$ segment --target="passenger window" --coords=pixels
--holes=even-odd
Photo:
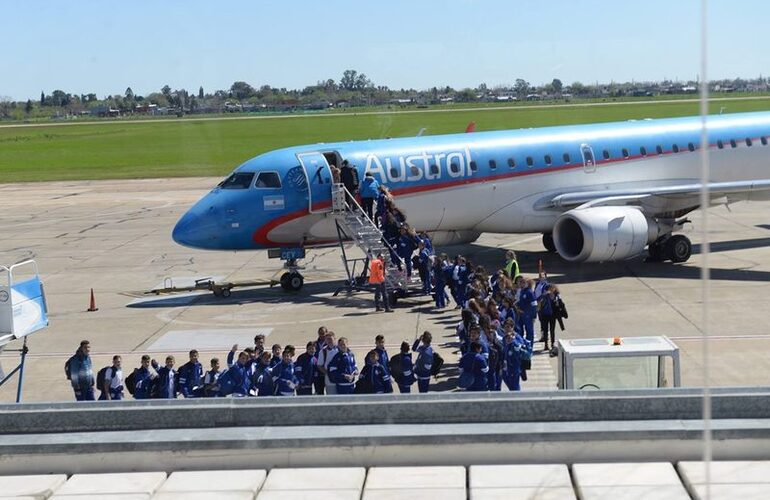
[[[451,172],[456,174],[460,172],[460,168],[458,163],[452,162],[450,165],[450,170]]]
[[[722,140],[718,140],[717,143],[717,145],[719,149],[723,149],[724,145]]]
[[[606,160],[610,158],[610,154],[608,150],[604,149],[606,150],[603,150],[603,158]]]
[[[511,168],[515,168],[516,164],[514,158],[509,158],[508,161],[508,166]]]
[[[400,177],[400,173],[398,169],[394,167],[391,167],[390,170],[390,176],[395,179],[401,178]]]
[[[418,167],[414,166],[410,166],[410,172],[412,177],[415,177],[420,175],[420,171]]]
[[[470,164],[470,168],[472,172],[476,172],[478,169],[477,163],[475,161],[471,161]]]
[[[656,147],[656,151],[658,155],[664,154],[663,153],[663,151],[662,146],[658,145]]]
[[[640,154],[643,156],[647,156],[647,151],[645,147],[640,147]]]
[[[760,140],[761,140],[761,144],[764,146],[766,146],[768,143],[767,137],[763,136],[762,136]]]
[[[545,155],[544,158],[546,165],[549,166],[552,164],[552,159],[551,155]]]
[[[674,144],[673,146],[672,144],[672,150],[674,153],[678,153],[680,150],[678,146],[679,145]]]
[[[497,168],[496,161],[494,160],[489,160],[489,165],[490,169],[494,170]]]
[[[628,159],[629,157],[629,153],[628,149],[624,148],[622,150],[622,154],[624,158]]]
[[[690,152],[694,152],[696,148],[695,149],[695,145],[691,142],[689,143],[688,144],[688,148]]]
[[[255,174],[253,173],[243,172],[241,173],[234,173],[221,182],[218,186],[223,189],[248,189],[250,186]]]
[[[569,153],[564,153],[563,156],[563,161],[568,164],[571,162]]]
[[[430,166],[430,171],[432,175],[438,175],[439,173],[439,167],[437,166],[438,165],[432,164]]]
[[[747,146],[751,147],[752,145],[752,140],[750,138],[746,138],[745,140],[746,146]]]
[[[531,157],[527,157],[526,160],[527,165],[530,167],[532,167],[534,163],[533,158]]]
[[[736,148],[737,146],[736,141],[733,139],[731,139],[730,142],[730,144],[732,148]]]

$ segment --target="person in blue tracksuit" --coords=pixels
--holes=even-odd
[[[445,290],[446,284],[444,271],[442,262],[436,258],[432,266],[432,277],[434,289],[434,300],[436,309],[442,309],[446,307],[446,294]]]
[[[153,383],[154,379],[157,377],[157,373],[151,368],[151,359],[149,355],[142,355],[140,367],[134,371],[133,384],[134,398],[138,400],[151,398]]]
[[[249,363],[250,356],[246,351],[242,351],[238,356],[237,361],[224,372],[219,378],[220,396],[232,395],[232,397],[248,397],[252,386]]]
[[[386,215],[388,210],[388,204],[391,199],[391,196],[387,188],[387,187],[380,185],[378,189],[380,191],[380,195],[377,199],[375,213],[375,220],[377,227],[381,229],[384,227]]]
[[[203,366],[198,362],[199,356],[198,351],[194,349],[189,352],[189,362],[181,366],[178,371],[178,384],[179,390],[185,398],[202,397]]]
[[[282,349],[280,344],[274,344],[271,349],[272,353],[272,357],[270,361],[269,365],[271,369],[278,365],[282,362]]]
[[[294,366],[294,374],[297,380],[296,394],[301,396],[306,395],[312,395],[314,382],[317,378],[316,375],[317,371],[316,369],[317,361],[315,354],[316,344],[312,341],[307,343],[305,353],[299,355]]]
[[[479,343],[474,341],[469,343],[466,351],[460,358],[458,365],[459,370],[458,387],[459,390],[470,390],[474,383],[474,367],[476,355],[480,353],[481,347]]]
[[[432,286],[432,262],[431,255],[424,242],[421,239],[418,244],[419,273],[422,283],[422,293],[425,295],[430,295]]]
[[[456,310],[465,307],[466,297],[465,299],[468,276],[468,270],[466,266],[466,262],[463,257],[458,255],[455,260],[455,263],[452,269],[452,283],[453,297],[456,303]]]
[[[271,367],[271,353],[267,351],[264,351],[259,359],[258,358],[254,375],[254,384],[258,397],[275,396],[275,390],[273,370]]]
[[[394,355],[389,361],[390,372],[393,380],[397,383],[400,393],[411,393],[411,387],[416,380],[414,374],[414,370],[409,342],[403,341],[400,347],[400,352]]]
[[[391,372],[389,364],[389,356],[387,351],[385,347],[385,340],[384,335],[378,334],[375,338],[375,351],[377,352],[380,365],[382,366],[387,376],[391,376]]]
[[[465,352],[471,352],[470,345],[474,342],[479,344],[481,348],[481,354],[487,361],[489,358],[489,346],[486,340],[484,335],[481,334],[481,327],[477,323],[473,323],[469,328],[468,340],[465,348]]]
[[[380,187],[379,182],[375,179],[369,170],[365,174],[364,179],[359,188],[359,193],[361,197],[364,211],[370,220],[374,221],[374,205],[381,195],[379,188]]]
[[[417,247],[414,236],[410,232],[407,227],[401,227],[398,241],[398,245],[396,249],[398,256],[405,261],[407,278],[411,278],[412,274],[412,255]]]
[[[520,383],[522,370],[521,367],[521,355],[522,351],[528,349],[526,340],[520,334],[513,332],[508,332],[505,337],[505,358],[503,370],[503,380],[510,391],[519,391],[521,388]]]
[[[470,391],[484,391],[488,390],[488,378],[487,374],[489,370],[487,359],[481,354],[481,345],[477,342],[471,342],[471,352],[473,353],[473,357],[471,365],[471,372],[473,375],[473,384],[467,389]]]
[[[329,374],[331,381],[335,383],[337,390],[337,394],[353,394],[355,386],[355,382],[358,371],[354,355],[347,347],[347,340],[344,336],[337,341],[338,352],[336,353],[329,366]]]
[[[75,354],[65,363],[65,370],[67,377],[70,381],[77,401],[95,400],[95,396],[94,391],[95,379],[92,367],[92,362],[90,356],[90,342],[84,339],[81,343]]]
[[[367,354],[365,361],[365,365],[360,374],[359,379],[365,382],[364,386],[368,388],[371,393],[375,394],[392,393],[393,391],[391,378],[380,362],[379,354],[375,348]]]
[[[496,337],[497,333],[491,330],[486,332],[489,352],[488,359],[488,373],[487,371],[488,387],[488,391],[500,391],[501,387],[501,375],[504,353],[503,346]]]
[[[283,396],[294,396],[298,380],[295,375],[295,366],[293,361],[293,357],[295,353],[295,348],[291,345],[287,345],[283,350],[281,363],[273,368],[273,376],[276,387],[276,395]]]
[[[316,368],[313,382],[315,393],[315,395],[324,395],[325,391],[325,376],[323,371],[318,369],[318,363],[319,357],[326,344],[326,336],[329,330],[324,326],[319,327],[317,334],[318,336],[314,344],[315,346],[315,352],[314,357],[316,361],[315,366]]]
[[[534,288],[535,284],[533,280],[527,279],[525,286],[520,290],[518,302],[516,303],[517,309],[520,315],[520,320],[522,327],[526,334],[526,338],[530,343],[534,343],[534,322],[537,315],[537,301],[534,295]]]
[[[164,366],[159,368],[159,366],[156,362],[152,361],[153,368],[157,371],[158,376],[154,381],[153,393],[155,398],[162,399],[176,399],[178,388],[178,374],[174,369],[175,357],[170,355],[166,357]]]
[[[418,353],[414,368],[415,376],[417,381],[419,393],[427,393],[429,389],[431,370],[433,363],[433,350],[431,346],[432,336],[430,332],[425,331],[420,338],[415,341],[411,350]]]

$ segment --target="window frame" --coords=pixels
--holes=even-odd
[[[224,179],[217,185],[217,188],[225,190],[245,190],[250,188],[255,181],[256,176],[256,172],[233,172]],[[249,180],[245,185],[236,187],[225,187],[225,182],[231,178],[236,176],[251,176]]]

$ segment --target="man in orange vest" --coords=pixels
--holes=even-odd
[[[387,289],[385,283],[385,270],[384,259],[382,253],[378,253],[376,258],[371,260],[369,278],[369,283],[374,286],[374,298],[376,311],[382,311],[380,304],[381,300],[384,305],[386,312],[392,312],[388,298]]]

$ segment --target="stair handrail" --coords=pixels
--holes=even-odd
[[[347,208],[349,199],[352,200],[355,207],[352,209],[358,209],[368,223],[368,225],[380,232],[380,242],[391,252],[391,260],[394,255],[399,264],[404,264],[403,259],[397,254],[395,250],[384,237],[381,229],[377,227],[375,223],[366,215],[363,209],[356,199],[347,189],[343,183],[334,183],[335,190],[349,196],[344,196],[344,202]]]

